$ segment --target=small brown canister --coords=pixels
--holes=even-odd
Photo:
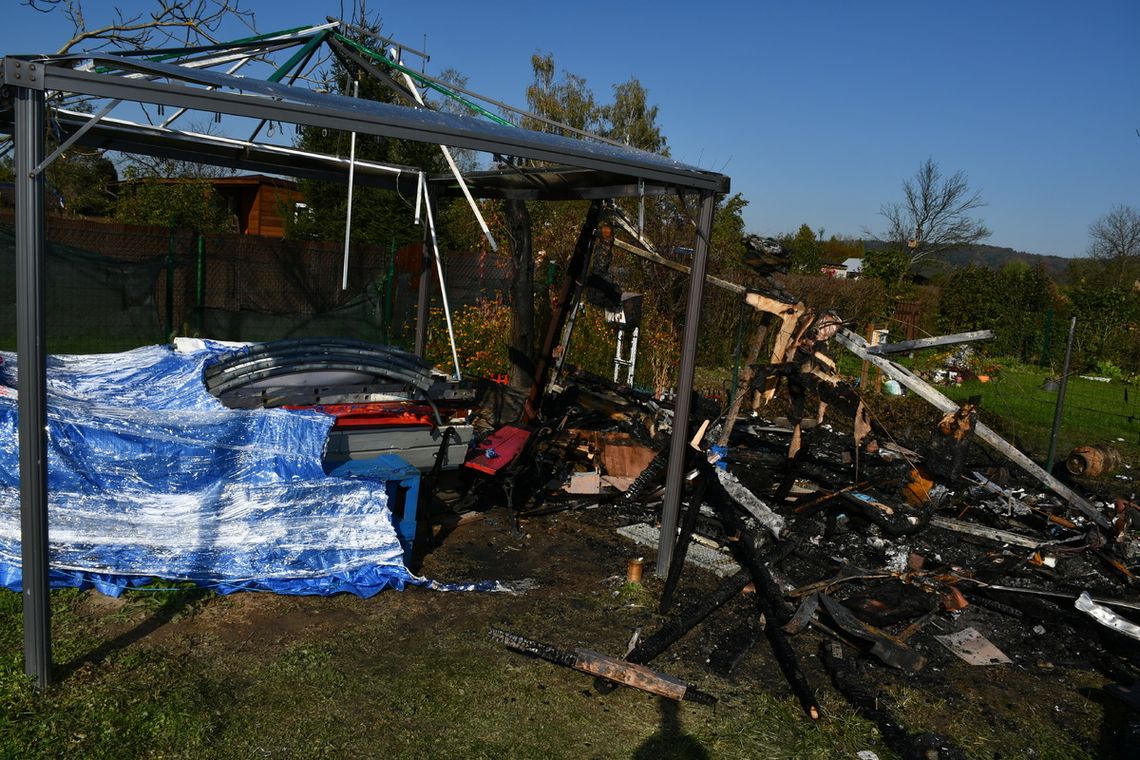
[[[644,558],[638,557],[639,558],[630,559],[627,566],[627,583],[636,584],[641,584],[644,564]]]
[[[1121,460],[1119,453],[1116,449],[1102,445],[1082,446],[1076,448],[1071,452],[1066,460],[1066,468],[1073,475],[1088,477],[1096,477],[1112,472],[1120,466]]]

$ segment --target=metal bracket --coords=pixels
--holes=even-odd
[[[37,175],[41,173],[55,160],[80,139],[122,101],[116,98],[94,115],[74,133],[63,142],[33,170],[32,174]]]
[[[44,81],[45,66],[43,63],[8,57],[2,59],[3,75],[3,84],[41,91],[45,90]]]

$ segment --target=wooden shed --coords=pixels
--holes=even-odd
[[[285,216],[295,213],[298,202],[302,202],[302,196],[294,181],[257,174],[218,178],[210,181],[214,188],[225,201],[237,218],[238,232],[243,235],[255,235],[277,238],[285,237]]]

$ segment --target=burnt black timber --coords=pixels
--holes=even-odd
[[[658,630],[638,643],[625,659],[630,662],[640,664],[648,664],[727,602],[739,594],[749,582],[749,574],[742,570],[725,580],[711,593],[686,606],[680,613],[666,621]],[[608,693],[617,687],[611,682],[596,678],[594,686],[596,690],[602,693]]]
[[[645,666],[615,658],[587,649],[563,650],[548,644],[492,627],[488,636],[510,648],[563,666],[568,667],[677,701],[685,700],[710,705],[715,704],[716,698],[677,678],[651,670]]]
[[[765,560],[752,544],[749,534],[745,534],[742,539],[731,543],[730,549],[737,562],[748,571],[755,586],[758,606],[766,620],[764,631],[774,657],[789,686],[806,714],[814,720],[819,719],[821,711],[813,690],[800,667],[798,656],[783,633],[782,626],[788,622],[790,615],[783,602],[783,595],[767,568]],[[711,465],[704,458],[698,457],[697,461],[703,476],[709,479],[710,505],[726,518],[735,517],[734,513],[742,509],[720,485]]]

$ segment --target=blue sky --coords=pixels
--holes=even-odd
[[[989,242],[1038,253],[1079,256],[1087,250],[1087,225],[1119,203],[1140,208],[1140,3],[1135,0],[899,2],[892,0],[774,2],[578,2],[570,3],[508,2],[368,3],[383,19],[385,32],[413,46],[427,45],[429,74],[456,67],[468,77],[470,88],[522,106],[533,52],[552,53],[559,68],[584,77],[599,100],[609,100],[612,86],[636,76],[647,88],[675,159],[727,173],[749,203],[744,215],[750,231],[766,234],[794,231],[802,222],[831,234],[856,236],[883,228],[880,205],[900,198],[900,184],[929,156],[948,172],[962,169],[989,204],[978,214],[994,232]],[[62,17],[38,14],[12,0],[3,0],[7,12],[0,33],[0,52],[52,52],[70,32]],[[340,0],[247,0],[261,31],[317,22],[340,12]],[[90,17],[101,7],[144,8],[146,0],[87,0]]]

